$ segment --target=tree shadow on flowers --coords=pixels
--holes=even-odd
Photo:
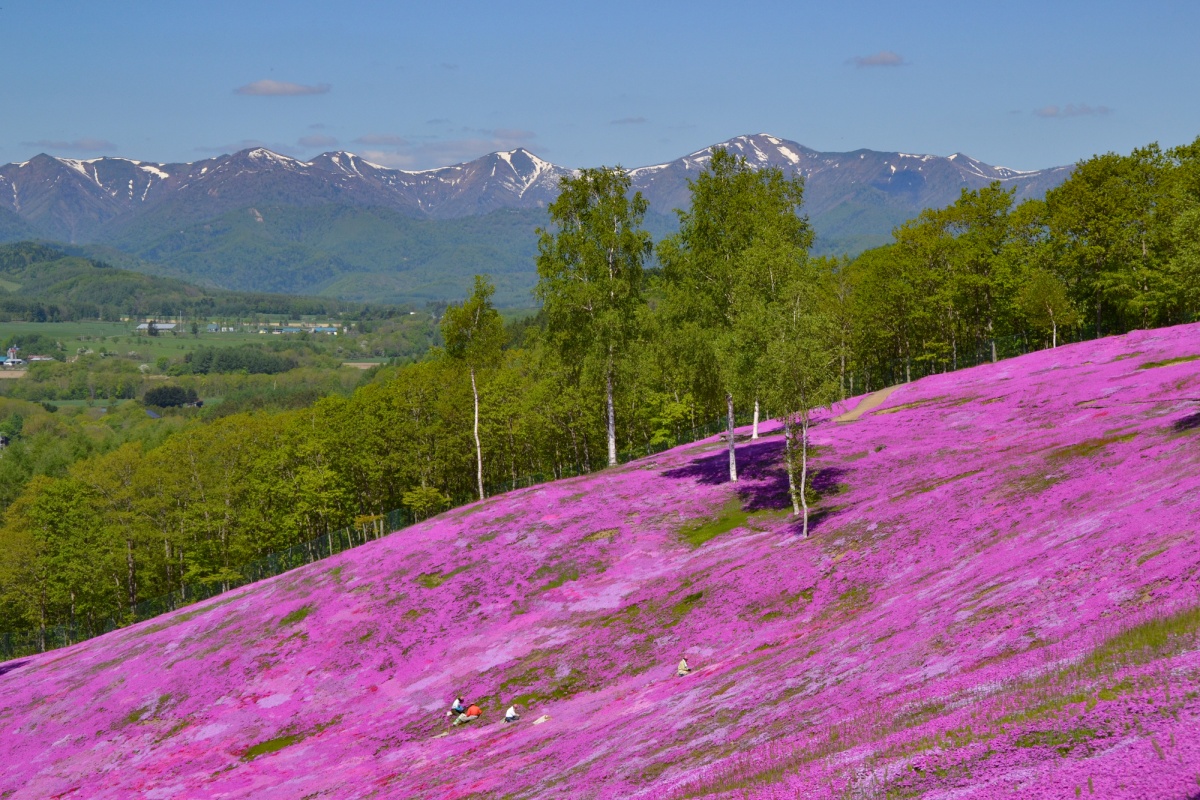
[[[772,440],[737,446],[738,483],[736,493],[741,502],[741,511],[748,513],[791,512],[791,502],[782,441]],[[841,510],[831,499],[844,489],[843,479],[848,471],[836,466],[818,467],[810,460],[809,525],[810,534]],[[696,459],[687,465],[663,472],[664,477],[693,480],[702,485],[719,485],[729,483],[727,450],[723,450]],[[797,518],[794,523],[789,522],[788,530],[797,534],[802,530],[802,522]]]
[[[776,471],[786,479],[782,464],[783,445],[781,441],[760,441],[749,444],[740,444],[735,448],[739,481],[756,481],[773,478]],[[663,473],[665,477],[679,479],[691,479],[703,485],[716,485],[729,483],[728,450],[723,447],[718,451],[694,460],[685,466],[668,470]]]
[[[0,677],[23,666],[28,663],[28,660],[21,660],[19,661],[15,661],[3,664],[0,664]]]
[[[809,507],[809,535],[823,527],[845,510],[845,506],[836,502],[836,497],[844,492],[848,487],[843,479],[849,474],[849,470],[836,466],[817,468],[810,482]],[[803,529],[802,521],[798,520],[793,527],[796,534],[800,534]]]
[[[1173,431],[1181,433],[1200,429],[1200,412],[1196,412],[1175,421],[1172,425]],[[1196,796],[1200,799],[1200,794]]]

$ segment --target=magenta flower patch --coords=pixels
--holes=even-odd
[[[1200,353],[1200,326],[1190,325],[1069,346],[905,385],[855,423],[817,423],[812,537],[802,540],[788,506],[779,430],[737,446],[743,480],[729,484],[721,442],[714,438],[596,474],[522,490],[456,510],[333,558],[76,646],[0,666],[0,797],[27,798],[614,796],[817,797],[1187,797],[1199,790],[1200,631],[1200,362],[1175,360]],[[457,694],[482,714],[455,727],[446,713]],[[521,720],[502,721],[514,703]],[[682,657],[692,672],[677,678]]]

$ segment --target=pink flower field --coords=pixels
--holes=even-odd
[[[743,481],[728,483],[724,446],[717,437],[597,474],[518,491],[462,508],[327,560],[70,648],[0,665],[0,798],[449,798],[608,797],[843,798],[1195,798],[1200,787],[1200,324],[1069,346],[900,386],[880,407],[848,423],[824,415],[814,429],[817,503],[809,540],[789,514],[778,429],[737,445]],[[483,707],[480,720],[453,728],[444,714],[456,693]],[[515,701],[523,719],[505,725],[503,711]],[[674,677],[683,655],[695,671]]]

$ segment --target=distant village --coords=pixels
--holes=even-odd
[[[174,321],[162,321],[155,319],[138,322],[133,329],[135,333],[145,335],[156,335],[168,333],[178,335],[204,332],[208,334],[237,333],[243,334],[256,332],[262,335],[294,335],[301,334],[337,336],[345,330],[344,326],[331,323],[297,322],[238,323],[234,324],[213,322],[205,323]],[[18,347],[9,347],[4,357],[0,359],[0,369],[23,369],[31,363],[55,360],[53,356],[42,354],[23,354]],[[123,318],[124,322],[134,322],[129,318]]]
[[[176,321],[147,320],[137,324],[134,330],[140,333],[189,333],[203,331],[207,333],[245,333],[257,330],[257,334],[271,334],[278,335],[307,333],[311,334],[338,335],[343,329],[337,325],[330,323],[284,323],[280,322],[231,324],[212,322],[208,323],[201,329],[198,323],[187,323]],[[196,331],[191,327],[196,325]]]

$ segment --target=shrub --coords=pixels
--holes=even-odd
[[[189,403],[194,403],[199,399],[194,389],[171,385],[155,387],[146,391],[142,402],[147,406],[153,406],[161,408],[182,406]]]

